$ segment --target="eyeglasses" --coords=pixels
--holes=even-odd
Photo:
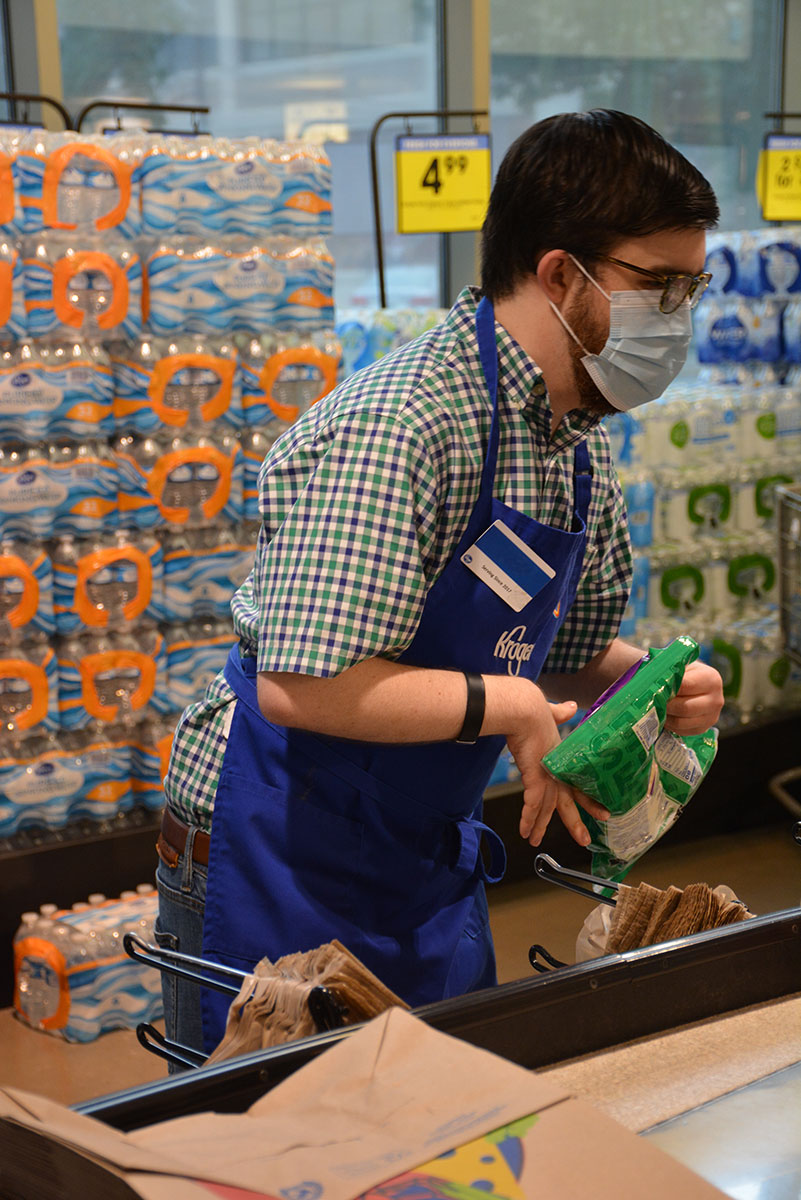
[[[711,273],[705,272],[695,276],[682,273],[665,275],[643,268],[608,255],[587,252],[586,257],[598,259],[612,263],[625,269],[656,280],[663,285],[659,308],[662,313],[667,314],[675,312],[684,301],[688,299],[691,310],[696,307],[712,278]]]

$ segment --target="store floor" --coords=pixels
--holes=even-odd
[[[113,1032],[85,1045],[69,1045],[54,1037],[27,1028],[8,1010],[0,1011],[0,1085],[20,1087],[70,1104],[160,1078],[167,1071],[163,1062],[140,1047],[132,1031]],[[683,886],[700,881],[729,884],[757,915],[791,907],[801,903],[801,848],[792,840],[790,819],[780,825],[663,848],[656,846],[628,878],[631,883],[644,879],[656,886]],[[491,918],[497,949],[500,982],[529,976],[528,951],[532,942],[540,942],[557,958],[572,962],[575,938],[594,902],[536,879],[499,887],[491,892]]]

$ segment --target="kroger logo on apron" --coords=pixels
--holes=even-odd
[[[494,650],[494,656],[506,662],[508,673],[515,676],[519,675],[521,663],[529,661],[535,648],[535,643],[528,643],[523,640],[527,631],[526,626],[520,625],[500,635]]]

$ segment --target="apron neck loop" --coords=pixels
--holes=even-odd
[[[586,526],[591,499],[593,471],[586,439],[582,439],[575,447],[574,456],[574,485],[575,511],[577,516],[584,526]]]
[[[498,387],[498,354],[495,333],[495,322],[494,311],[491,301],[485,296],[481,300],[476,311],[475,322],[481,365],[488,393],[492,401],[492,421],[482,480],[482,491],[486,485],[491,489],[494,482],[499,440],[499,429],[497,395]]]

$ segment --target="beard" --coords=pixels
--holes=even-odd
[[[587,289],[591,286],[585,281],[584,286],[572,304],[567,307],[563,316],[588,352],[595,354],[600,353],[606,342],[608,334],[608,324],[594,314],[590,303]],[[569,351],[572,363],[574,382],[579,401],[578,407],[593,415],[601,417],[613,414],[618,411],[600,391],[589,375],[581,361],[585,351],[571,338],[569,342]]]

